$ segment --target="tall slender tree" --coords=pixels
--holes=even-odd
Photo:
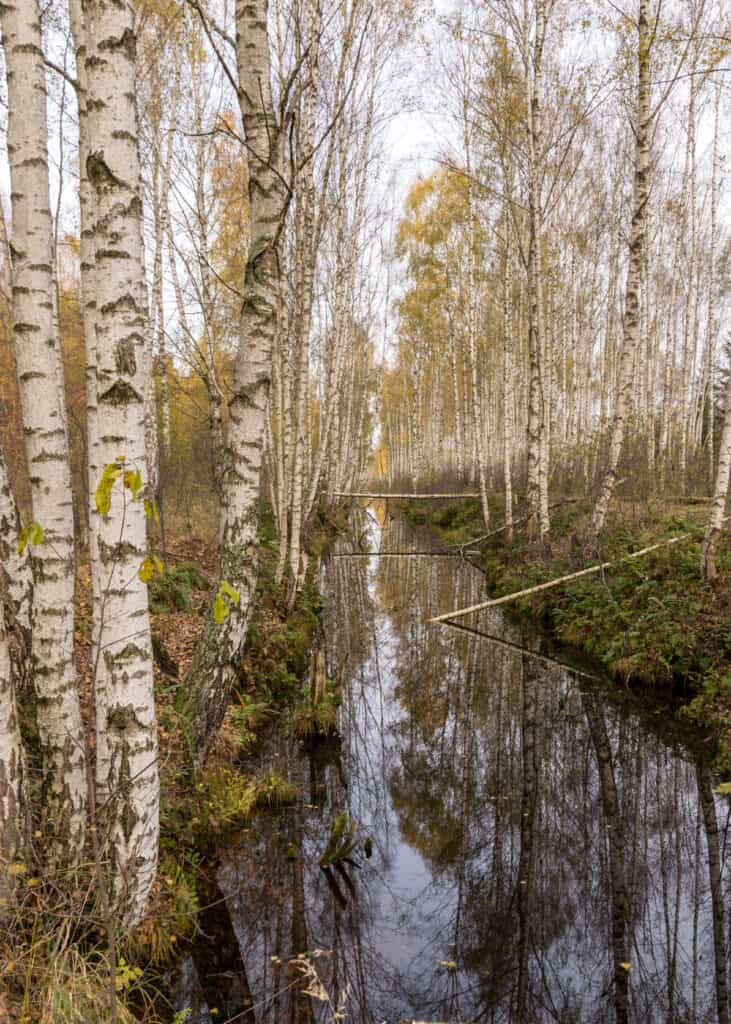
[[[11,178],[12,235],[11,240],[13,326],[34,527],[30,530],[34,584],[32,624],[33,679],[37,697],[36,710],[43,760],[45,849],[51,862],[61,865],[80,858],[85,838],[87,789],[83,732],[73,656],[74,612],[74,546],[71,480],[62,383],[61,351],[54,306],[53,262],[48,163],[45,72],[38,0],[3,3],[0,8],[8,88],[8,150]]]
[[[236,49],[238,73],[238,97],[244,129],[248,172],[251,231],[246,264],[241,313],[227,436],[223,454],[219,579],[230,591],[228,599],[219,592],[219,603],[210,616],[189,670],[185,711],[195,759],[202,763],[225,713],[245,641],[257,579],[259,503],[266,420],[272,371],[272,353],[277,321],[279,279],[278,248],[290,192],[285,164],[286,123],[283,111],[276,112],[272,95],[268,23],[268,0],[236,0]],[[227,599],[227,615],[215,614]]]
[[[86,0],[84,7],[86,38],[94,40],[94,51],[85,53],[88,93],[86,106],[90,142],[86,170],[95,201],[93,222],[98,446],[100,476],[94,488],[99,515],[100,594],[94,616],[97,650],[95,681],[97,736],[96,786],[109,840],[113,897],[122,920],[129,925],[141,917],[156,873],[159,824],[159,781],[150,630],[147,591],[141,568],[147,557],[146,519],[141,498],[147,474],[144,413],[144,343],[148,322],[147,298],[142,247],[142,211],[135,94],[135,15],[130,5],[104,0]]]

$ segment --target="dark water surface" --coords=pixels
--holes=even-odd
[[[261,756],[300,788],[296,806],[264,813],[226,848],[200,924],[202,932],[176,983],[178,1005],[195,1009],[189,1024],[217,1021],[306,1024],[323,1021],[558,1022],[728,1022],[729,802],[713,793],[714,781],[701,757],[677,741],[667,708],[644,713],[603,683],[540,655],[544,642],[489,611],[463,620],[474,632],[426,624],[430,616],[484,599],[481,574],[458,558],[342,558],[359,547],[354,539],[342,543],[322,570],[321,585],[327,600],[324,653],[327,676],[343,686],[337,739],[305,745],[280,726]],[[379,525],[374,518],[365,521],[360,543],[383,551],[424,550],[425,540],[396,518]],[[326,871],[319,866],[335,818],[344,812],[357,824],[354,851]]]

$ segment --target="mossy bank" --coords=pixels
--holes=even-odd
[[[609,569],[512,602],[508,613],[527,616],[547,629],[556,640],[588,654],[617,679],[636,686],[679,689],[687,698],[677,713],[690,729],[702,725],[714,743],[716,770],[731,779],[731,544],[721,543],[718,560],[719,580],[711,586],[702,579],[700,568],[703,525],[707,512],[703,504],[618,501],[597,550],[585,544],[590,504],[572,499],[553,510],[550,544],[531,543],[519,527],[510,541],[505,531],[484,539],[485,530],[478,501],[466,499],[448,503],[436,502],[405,504],[404,511],[411,523],[431,527],[445,544],[464,546],[471,559],[484,569],[486,598],[502,596],[575,572],[598,562],[616,563]],[[640,558],[622,562],[623,557],[659,541],[687,535],[688,539]]]

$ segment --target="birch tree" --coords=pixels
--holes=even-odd
[[[650,134],[651,130],[650,57],[652,35],[649,19],[649,0],[639,0],[637,27],[637,98],[633,129],[635,140],[633,209],[629,248],[629,260],[626,283],[622,349],[620,356],[618,385],[607,464],[589,528],[590,533],[595,539],[602,531],[618,477],[618,469],[630,406],[633,371],[640,340],[640,293],[650,181]]]
[[[5,874],[6,866],[17,857],[25,845],[28,816],[25,787],[25,754],[21,737],[16,697],[19,686],[27,686],[31,667],[29,663],[33,583],[27,553],[18,551],[20,527],[16,504],[10,485],[3,453],[0,448],[0,903],[12,886]]]
[[[719,577],[716,565],[716,553],[724,519],[731,469],[731,373],[729,373],[725,391],[725,406],[715,479],[712,504],[704,541],[701,560],[701,567],[704,578],[713,582]]]
[[[84,842],[87,795],[83,733],[73,657],[74,609],[74,555],[73,516],[68,447],[63,404],[61,353],[54,308],[53,260],[48,167],[45,76],[38,3],[34,0],[0,5],[8,90],[8,150],[12,188],[11,201],[13,226],[10,248],[12,263],[12,313],[34,526],[31,530],[34,585],[32,624],[33,680],[37,698],[36,711],[43,764],[43,807],[45,848],[52,867],[79,860]]]
[[[110,854],[113,897],[121,919],[130,926],[140,919],[156,872],[159,823],[159,787],[150,630],[146,584],[140,571],[147,556],[146,522],[141,495],[146,475],[143,365],[148,316],[142,245],[142,215],[135,93],[135,20],[131,7],[104,0],[87,0],[84,9],[86,34],[95,44],[93,53],[84,54],[88,86],[87,110],[90,143],[86,168],[95,203],[93,219],[98,451],[101,474],[94,487],[99,515],[100,598],[93,617],[98,652],[95,675],[97,734],[96,784],[98,805],[103,809]]]
[[[278,287],[277,253],[289,193],[284,162],[286,127],[281,110],[278,117],[272,96],[267,0],[236,1],[236,50],[238,74],[238,95],[244,131],[248,169],[251,234],[247,257],[232,398],[229,403],[229,422],[223,457],[222,502],[218,576],[225,591],[219,591],[219,602],[209,618],[189,671],[185,712],[196,762],[203,762],[224,714],[233,685],[246,636],[257,577],[258,511],[265,429],[271,378],[271,357],[277,319]],[[228,606],[222,615],[218,610],[228,599]]]

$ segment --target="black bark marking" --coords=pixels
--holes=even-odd
[[[120,341],[117,346],[115,354],[115,359],[117,371],[120,375],[131,377],[135,375],[137,367],[134,348],[134,343],[131,339],[127,338]]]
[[[128,382],[121,380],[117,380],[108,390],[101,394],[98,398],[99,403],[105,402],[111,405],[118,406],[127,405],[137,402],[142,402],[142,396]]]

